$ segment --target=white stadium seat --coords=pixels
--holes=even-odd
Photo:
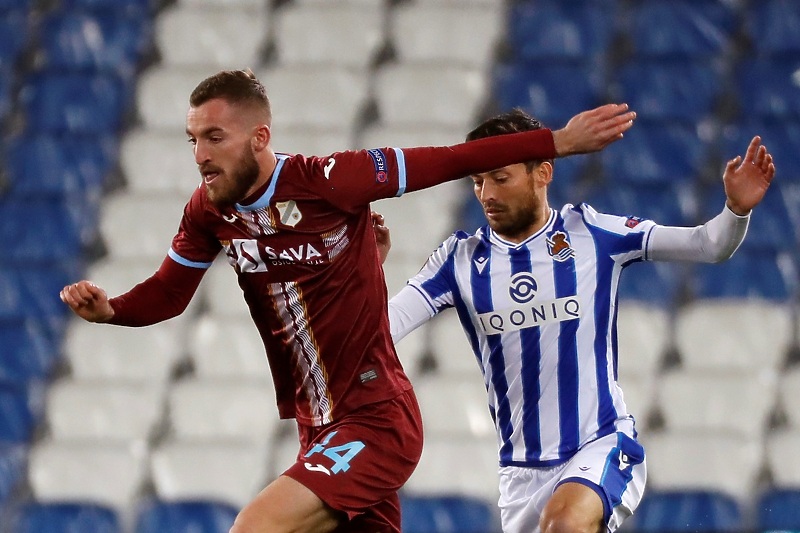
[[[392,22],[391,26],[392,41],[398,53],[399,61],[411,63],[442,62],[485,70],[490,65],[502,26],[501,21],[504,12],[495,6],[472,4],[461,2],[445,4],[410,2],[399,6],[392,11]]]
[[[279,421],[274,391],[270,383],[262,380],[254,382],[235,380],[185,379],[172,385],[168,394],[169,416],[172,432],[176,439],[197,442],[219,439],[253,442],[264,444],[270,441]]]
[[[136,103],[138,114],[145,128],[157,130],[164,130],[169,133],[177,135],[185,135],[186,118],[189,107],[189,96],[197,85],[207,77],[216,73],[219,69],[211,64],[206,66],[188,67],[153,68],[144,72],[139,78],[136,94]]]
[[[380,69],[376,72],[375,90],[381,123],[389,125],[415,125],[419,127],[451,127],[466,132],[470,130],[487,90],[487,81],[480,70],[442,64],[426,64],[422,65],[397,63]]]
[[[744,299],[724,300],[697,300],[678,310],[676,322],[676,341],[683,365],[687,368],[705,369],[722,368],[759,369],[768,368],[778,369],[789,346],[791,335],[791,316],[788,305],[775,302]]]
[[[192,66],[213,67],[219,69],[230,69],[253,68],[260,63],[260,53],[268,36],[267,9],[263,4],[258,6],[236,5],[209,5],[200,10],[195,6],[178,4],[165,9],[156,20],[155,31],[156,45],[160,52],[163,66]]]
[[[273,116],[273,128],[278,131],[295,127],[304,127],[325,132],[351,132],[367,96],[367,79],[358,72],[327,66],[310,69],[302,66],[277,66],[256,73],[265,86],[271,101]],[[280,137],[276,135],[276,148]]]
[[[766,436],[766,452],[767,460],[774,484],[780,487],[791,488],[800,487],[800,462],[797,458],[797,454],[800,449],[800,428],[793,428],[785,430],[773,431]]]
[[[189,337],[189,356],[193,363],[195,373],[200,379],[237,379],[270,383],[272,380],[263,342],[255,326],[248,317],[228,316],[214,316],[206,313],[193,324]]]
[[[643,432],[640,436],[646,451],[649,487],[654,490],[689,489],[700,489],[719,490],[727,493],[744,502],[753,497],[752,489],[762,465],[763,453],[760,439],[745,438],[727,433],[712,430],[707,432],[697,431],[682,431],[654,433]]]
[[[494,436],[466,439],[462,437],[435,437],[427,436],[420,463],[404,487],[405,493],[413,495],[431,495],[456,494],[480,498],[495,503],[499,497],[498,480],[498,456],[497,443]]]
[[[619,302],[617,322],[618,332],[618,360],[619,374],[623,376],[629,374],[636,376],[653,376],[658,372],[660,363],[668,346],[668,341],[671,334],[669,316],[667,310],[660,307],[630,300],[624,300]]]
[[[618,376],[618,384],[623,392],[623,398],[629,414],[634,416],[640,429],[646,426],[650,413],[651,415],[655,406],[660,405],[659,397],[660,391],[660,380],[654,375],[649,376],[645,375],[626,374]]]
[[[100,231],[109,254],[113,258],[140,259],[146,257],[152,257],[157,267],[168,252],[173,238],[177,232],[184,208],[189,198],[183,194],[166,194],[153,192],[137,194],[125,193],[112,195],[104,202],[100,218]]]
[[[122,140],[120,150],[120,161],[123,174],[125,178],[128,192],[145,193],[154,192],[166,194],[176,193],[184,196],[187,202],[201,182],[198,168],[195,162],[192,147],[188,142],[185,133],[178,131],[156,131],[140,128],[127,133]]]
[[[354,145],[353,135],[346,131],[309,129],[305,126],[294,126],[296,127],[272,128],[272,141],[273,149],[277,152],[291,154],[302,154],[306,156],[325,156],[337,152],[353,149]]]
[[[173,369],[182,355],[183,338],[180,329],[170,321],[144,328],[132,328],[84,322],[76,319],[70,323],[66,336],[64,350],[73,378],[81,380],[100,380],[143,381],[154,384],[166,385]]]
[[[439,374],[423,377],[415,381],[415,389],[423,419],[426,437],[439,436],[450,437],[459,436],[464,440],[490,438],[494,439],[496,434],[487,403],[487,395],[481,375],[477,369],[473,375],[452,376]]]
[[[67,378],[55,382],[48,388],[45,414],[50,433],[55,441],[88,440],[114,442],[136,441],[142,443],[146,443],[163,414],[164,402],[164,388],[144,382],[92,381],[79,381]]]
[[[434,320],[432,327],[432,349],[437,362],[440,373],[447,375],[458,375],[475,376],[480,382],[481,366],[474,353],[460,322],[457,312],[453,309],[449,309],[440,313]]]
[[[285,65],[331,65],[365,70],[372,62],[386,39],[385,31],[384,8],[379,2],[352,4],[337,2],[336,4],[324,3],[311,5],[302,3],[289,5],[279,12],[276,23],[275,38],[277,45],[278,61]]]
[[[242,291],[238,284],[237,274],[228,262],[224,254],[220,254],[215,262],[205,275],[200,287],[207,305],[209,313],[215,317],[235,317],[250,321],[249,309],[244,299]]]
[[[359,147],[367,149],[388,147],[403,148],[422,146],[449,146],[464,142],[467,131],[454,126],[440,126],[420,127],[416,125],[388,125],[376,123],[365,128],[360,135]]]
[[[800,367],[793,367],[795,368],[782,374],[779,381],[779,394],[781,407],[788,420],[788,424],[792,427],[800,430]]]
[[[242,507],[252,499],[266,484],[268,452],[263,445],[244,441],[197,442],[169,441],[160,445],[152,452],[151,467],[151,475],[157,496],[164,501],[199,500],[214,500],[232,505],[238,508]]]
[[[29,481],[35,500],[43,502],[87,501],[122,509],[130,507],[139,493],[146,478],[147,466],[147,449],[141,443],[127,444],[114,444],[85,441],[59,442],[52,441],[35,444],[31,451],[29,463]]]
[[[666,426],[678,430],[716,430],[733,433],[749,438],[756,438],[767,429],[768,421],[776,402],[776,374],[766,371],[760,373],[725,371],[699,371],[685,370],[665,373],[660,379],[660,403]]]

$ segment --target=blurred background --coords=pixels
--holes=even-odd
[[[174,321],[140,330],[86,324],[72,318],[57,296],[63,285],[87,277],[116,296],[151,274],[161,263],[198,176],[184,131],[188,95],[199,81],[221,69],[251,67],[266,85],[274,107],[273,144],[278,151],[323,155],[344,149],[455,144],[484,117],[519,105],[556,129],[576,112],[610,101],[629,103],[640,118],[625,139],[599,154],[556,161],[551,205],[586,201],[601,211],[647,217],[665,224],[696,225],[719,213],[724,203],[721,176],[725,161],[744,152],[752,135],[760,134],[776,159],[777,178],[755,213],[745,242],[732,260],[717,266],[635,264],[621,278],[619,321],[619,378],[648,454],[649,479],[644,501],[623,531],[800,531],[800,379],[797,302],[798,230],[800,226],[800,2],[795,0],[0,0],[0,436],[0,533],[84,533],[227,532],[238,509],[293,461],[297,448],[293,423],[278,420],[266,359],[229,266],[212,266],[188,311]],[[427,429],[422,463],[403,491],[405,532],[489,533],[497,531],[496,443],[479,372],[454,314],[445,314],[399,343],[398,352],[417,389]],[[385,268],[390,296],[414,275],[432,250],[454,229],[473,230],[484,223],[468,179],[376,204],[392,230],[394,248]]]

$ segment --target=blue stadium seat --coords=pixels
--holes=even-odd
[[[173,503],[156,501],[150,501],[143,505],[138,514],[135,533],[160,533],[164,532],[177,533],[227,533],[232,525],[238,512],[234,507],[224,504],[204,501],[182,502]]]
[[[28,442],[32,435],[43,408],[41,395],[42,391],[39,384],[19,384],[0,381],[0,443],[13,444],[23,444]]]
[[[27,19],[27,11],[22,9],[17,9],[5,12],[0,8],[0,66],[7,68],[12,67],[27,43],[29,33]]]
[[[757,513],[757,531],[764,533],[774,532],[773,533],[793,531],[800,531],[800,488],[776,488],[767,491],[760,496],[756,505]]]
[[[621,276],[618,293],[620,300],[633,300],[667,309],[671,308],[676,302],[681,288],[682,270],[681,265],[663,262],[643,262],[628,266]]]
[[[27,460],[27,446],[18,444],[0,443],[0,506],[5,502],[24,476]]]
[[[795,120],[800,119],[800,84],[797,73],[800,68],[800,60],[796,54],[792,57],[780,59],[753,59],[742,62],[736,69],[736,88],[740,104],[747,115],[764,118],[776,118],[781,119],[790,118]]]
[[[614,100],[627,102],[637,113],[640,119],[675,120],[694,123],[713,114],[716,103],[722,89],[720,82],[721,76],[716,67],[702,60],[685,59],[681,60],[647,61],[643,60],[633,61],[624,65],[618,73],[619,84],[613,88]]]
[[[19,510],[12,519],[14,533],[121,533],[122,529],[119,518],[114,510],[103,506],[86,503],[28,503]]]
[[[132,77],[139,62],[152,43],[152,23],[148,15],[129,15],[107,7],[102,9],[74,11],[55,11],[42,22],[42,40],[41,45],[45,67],[51,69],[103,71],[116,72],[128,81]]]
[[[744,526],[740,507],[734,498],[720,492],[699,490],[695,491],[685,491],[647,492],[632,519],[633,530],[639,533],[687,533],[692,532],[715,533],[729,533],[742,530]]]
[[[40,323],[49,340],[54,341],[62,336],[68,314],[68,310],[58,296],[64,286],[77,280],[84,267],[80,262],[68,261],[60,261],[56,264],[48,265],[39,265],[35,264],[16,266],[0,263],[0,318],[30,318]]]
[[[13,106],[12,95],[13,69],[9,67],[0,65],[0,121],[4,120],[9,114]]]
[[[478,499],[464,496],[414,496],[406,495],[401,498],[403,533],[500,533],[500,523],[493,506],[489,503]]]
[[[550,127],[557,128],[562,126],[576,113],[599,105],[602,101],[599,79],[588,63],[560,63],[551,61],[535,62],[521,61],[498,65],[493,72],[493,94],[501,109],[506,110],[516,107],[522,108]]]
[[[97,203],[92,204],[90,199],[80,194],[60,198],[34,197],[27,199],[11,197],[0,200],[0,245],[6,250],[2,262],[16,261],[19,265],[29,261],[75,260],[80,258],[86,246],[90,244],[96,236]]]
[[[612,10],[606,5],[564,5],[564,2],[552,1],[522,2],[512,4],[508,17],[508,42],[515,57],[525,60],[553,60],[568,59],[581,60],[605,54],[612,36]]]
[[[626,134],[623,142],[616,143],[601,152],[600,156],[605,174],[613,184],[622,183],[637,185],[666,185],[677,182],[685,183],[694,181],[701,171],[706,161],[708,143],[699,139],[694,125],[683,123],[673,123],[669,121],[643,122],[638,123]]]
[[[0,0],[0,12],[4,12],[16,10],[20,10],[29,11],[33,4],[35,0]]]
[[[63,10],[85,9],[108,8],[127,13],[136,13],[151,12],[161,3],[157,0],[62,0],[60,5]]]
[[[95,134],[117,134],[122,124],[123,116],[129,103],[124,85],[116,75],[69,73],[37,73],[25,78],[20,94],[20,102],[27,117],[29,131],[48,133]]]
[[[730,260],[717,264],[698,264],[692,280],[693,292],[696,297],[705,299],[712,298],[760,298],[785,302],[791,295],[790,289],[795,281],[790,279],[791,273],[781,268],[782,258],[789,259],[789,255],[766,251],[751,251],[740,248]]]
[[[797,148],[800,144],[800,119],[767,119],[743,120],[725,127],[721,141],[721,155],[726,161],[738,155],[743,156],[751,139],[756,135],[760,136],[774,158],[780,182],[789,182],[800,183],[800,152]]]
[[[794,0],[761,0],[757,2],[749,2],[743,14],[746,31],[757,53],[764,55],[797,55],[800,51],[800,4]]]
[[[94,136],[23,135],[11,138],[4,143],[5,161],[8,176],[14,195],[28,197],[36,195],[64,195],[74,193],[96,197],[101,193],[106,177],[113,167],[118,155],[119,146],[117,140],[112,136]]]
[[[686,194],[680,184],[635,186],[627,184],[616,184],[613,176],[607,176],[606,183],[600,184],[583,199],[598,211],[623,216],[633,216],[650,219],[661,225],[688,225],[691,213],[685,213],[681,196]]]
[[[657,2],[645,2],[635,5],[632,16],[631,33],[634,54],[638,57],[647,58],[706,57],[724,53],[729,46],[736,23],[736,13],[732,7],[719,0],[673,0]]]
[[[12,382],[21,384],[33,379],[40,380],[45,380],[60,356],[55,344],[49,337],[41,324],[32,318],[0,318],[0,381]]]

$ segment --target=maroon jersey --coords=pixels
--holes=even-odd
[[[513,163],[555,156],[552,135],[547,129],[479,140],[454,146],[404,149],[380,149],[335,153],[328,157],[280,156],[270,181],[251,197],[233,207],[219,210],[208,200],[204,186],[197,189],[187,205],[168,257],[156,274],[127,293],[111,300],[115,313],[112,323],[141,327],[180,314],[198,286],[202,273],[223,249],[235,271],[252,316],[264,342],[274,381],[281,418],[296,417],[301,424],[320,425],[329,423],[360,406],[395,397],[411,387],[394,350],[388,322],[386,288],[376,248],[369,207],[371,201],[392,197],[478,172],[484,172]]]
[[[211,263],[222,247],[235,271],[253,319],[264,342],[273,377],[281,416],[312,425],[326,424],[357,407],[395,397],[410,387],[394,349],[388,327],[386,287],[378,256],[368,202],[400,194],[405,173],[398,170],[394,151],[340,152],[325,158],[278,155],[279,162],[266,188],[255,195],[251,203],[220,211],[208,201],[205,188],[198,188],[186,207],[179,231],[173,241],[169,257],[188,266]]]

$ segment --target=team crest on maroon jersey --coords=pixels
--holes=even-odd
[[[570,243],[567,234],[561,231],[556,231],[547,237],[546,240],[549,255],[558,261],[565,261],[575,256],[575,252]]]
[[[281,224],[291,227],[294,227],[302,218],[302,214],[297,206],[296,202],[293,200],[282,202],[277,202],[275,206],[279,213],[279,219]]]

